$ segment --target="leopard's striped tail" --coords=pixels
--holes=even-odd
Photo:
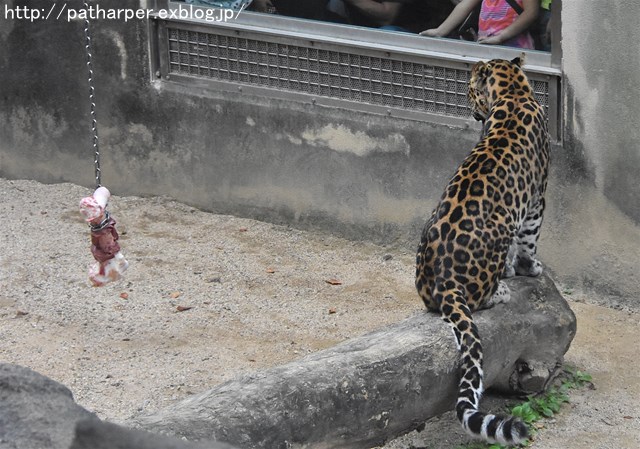
[[[483,355],[481,342],[477,327],[472,318],[470,311],[462,294],[459,290],[454,290],[444,294],[441,303],[441,311],[443,319],[452,326],[457,342],[461,359],[461,378],[459,384],[459,392],[456,407],[457,416],[463,427],[473,437],[480,438],[490,443],[497,443],[508,446],[520,444],[528,438],[528,430],[526,425],[518,419],[513,417],[505,417],[488,414],[479,411],[479,405],[483,390],[483,374],[482,365]]]

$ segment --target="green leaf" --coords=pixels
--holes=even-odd
[[[592,382],[592,377],[590,374],[581,372],[582,371],[577,371],[576,374],[577,379],[581,382],[584,383]]]
[[[559,412],[560,408],[561,408],[561,404],[554,398],[554,401],[549,403],[548,406],[548,408],[552,410],[555,413]]]
[[[549,407],[543,407],[542,409],[542,413],[547,417],[553,417],[554,413]]]

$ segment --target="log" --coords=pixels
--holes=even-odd
[[[153,432],[168,433],[191,440],[225,441],[241,448],[369,448],[417,428],[428,419],[454,408],[457,394],[458,372],[458,355],[452,331],[436,314],[420,311],[406,320],[282,366],[238,378],[174,404],[154,414],[136,417],[130,424]],[[485,367],[486,384],[511,393],[526,394],[542,390],[561,364],[576,331],[576,318],[550,278],[545,275],[538,278],[514,278],[507,281],[512,291],[512,301],[475,314],[485,350]]]

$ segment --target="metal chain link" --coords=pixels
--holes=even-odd
[[[94,158],[95,174],[96,188],[101,187],[100,155],[98,141],[97,118],[95,100],[95,91],[93,81],[92,59],[91,46],[90,25],[87,14],[85,17],[85,25],[84,29],[85,35],[85,46],[87,59],[89,94],[91,119],[92,123],[93,139]],[[89,7],[87,2],[84,2],[84,6],[88,11]]]

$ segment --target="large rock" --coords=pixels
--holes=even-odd
[[[260,448],[271,449],[301,447],[326,448],[367,448],[419,427],[427,419],[455,407],[458,355],[451,330],[437,315],[424,312],[411,317],[402,322],[314,354],[292,363],[231,381],[175,404],[155,414],[137,417],[132,424],[152,431],[167,432],[193,440],[223,440],[245,449]],[[535,278],[515,278],[508,281],[512,292],[511,302],[474,314],[484,343],[486,384],[515,393],[529,393],[542,390],[556,371],[575,334],[576,326],[575,316],[548,277]]]
[[[74,436],[76,422],[82,419],[92,418],[97,419],[94,415],[75,403],[70,390],[66,387],[25,367],[0,363],[0,449],[68,449]]]
[[[142,431],[129,429],[113,424],[102,422],[94,415],[75,403],[69,389],[53,380],[24,367],[0,363],[0,449],[234,449],[229,445],[211,442],[198,444],[181,441],[171,437],[159,436]]]

